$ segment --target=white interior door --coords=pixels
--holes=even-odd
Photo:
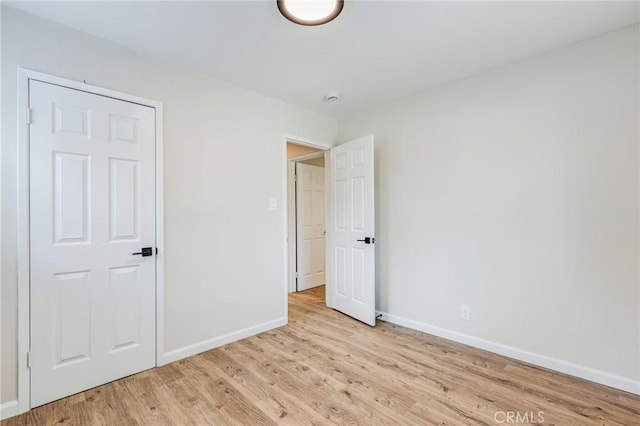
[[[325,223],[325,206],[324,199],[325,193],[324,168],[296,162],[296,186],[297,264],[298,271],[297,290],[300,291],[325,284],[325,236],[326,232]]]
[[[370,135],[338,146],[330,150],[329,191],[330,195],[327,260],[327,301],[329,306],[370,325],[375,326],[375,259],[374,198],[374,136]]]
[[[31,407],[37,406],[155,366],[155,113],[153,108],[37,81],[29,80],[29,99],[32,116],[30,140],[31,370]],[[149,247],[145,256],[137,255],[143,247]]]

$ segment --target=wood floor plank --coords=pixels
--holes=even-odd
[[[373,328],[325,307],[323,286],[289,296],[289,325],[167,365],[143,372],[34,409],[26,413],[1,422],[2,426],[47,425],[315,425],[495,425],[508,412],[518,412],[522,424],[567,425],[640,425],[640,397],[392,324],[380,322]],[[544,422],[535,416],[543,412]]]
[[[366,394],[369,399],[384,406],[390,406],[397,412],[402,412],[407,410],[416,403],[415,398],[411,397],[409,392],[398,391],[396,386],[403,386],[397,380],[383,381],[376,380],[376,372],[367,371],[368,375],[363,373],[365,365],[355,365],[348,362],[339,362],[339,367],[336,366],[336,354],[331,353],[327,348],[323,348],[325,353],[330,353],[329,357],[317,355],[317,348],[312,348],[305,344],[301,344],[283,333],[270,332],[263,334],[263,338],[272,342],[273,350],[279,350],[293,357],[303,357],[307,365],[324,372],[344,384],[344,389],[356,390],[362,394]]]
[[[357,417],[349,408],[339,404],[327,402],[337,391],[319,377],[313,377],[305,381],[305,377],[300,377],[286,366],[280,363],[274,362],[275,358],[272,353],[267,354],[258,348],[252,347],[245,348],[246,341],[229,345],[230,355],[242,360],[245,364],[250,363],[255,365],[261,370],[254,373],[263,375],[265,379],[274,383],[280,390],[290,394],[303,397],[306,402],[312,406],[314,410],[327,419],[350,422]]]
[[[322,424],[323,418],[314,411],[309,409],[308,405],[289,394],[281,391],[273,384],[246,369],[243,363],[221,351],[210,351],[202,355],[209,361],[205,368],[220,369],[227,374],[240,392],[251,400],[273,420],[280,424],[296,424],[305,425]]]

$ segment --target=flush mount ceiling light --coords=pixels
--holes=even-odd
[[[312,26],[321,25],[329,22],[336,18],[341,13],[344,4],[344,0],[277,0],[277,4],[278,8],[284,17],[297,24],[308,26]]]

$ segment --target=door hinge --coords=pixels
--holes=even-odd
[[[26,113],[26,124],[31,124],[32,122],[32,110],[31,108],[27,108]]]
[[[31,368],[32,366],[32,354],[31,352],[27,352],[27,368]]]

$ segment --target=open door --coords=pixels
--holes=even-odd
[[[370,135],[338,146],[330,150],[328,169],[328,184],[329,202],[327,228],[327,300],[328,306],[375,327],[375,256],[374,201],[374,136]]]

